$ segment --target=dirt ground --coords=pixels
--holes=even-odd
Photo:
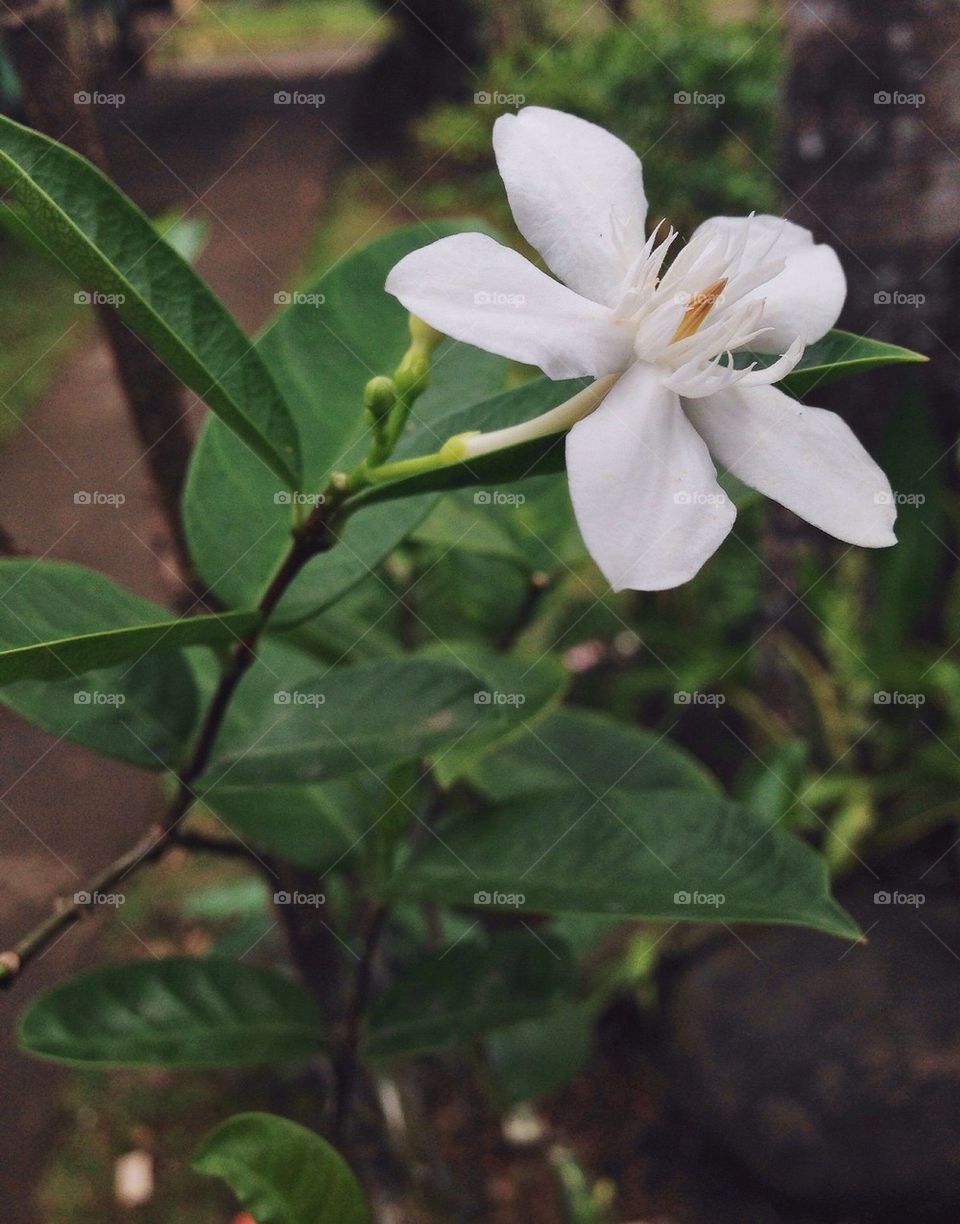
[[[350,118],[361,54],[333,51],[265,61],[248,57],[204,73],[180,73],[129,85],[125,105],[103,117],[115,177],[151,214],[176,206],[208,222],[209,238],[198,268],[247,329],[255,329],[274,311],[274,294],[288,288],[310,242],[337,164],[352,157]],[[86,563],[144,595],[168,603],[172,589],[167,538],[150,487],[148,473],[115,381],[109,351],[98,337],[70,359],[23,427],[0,453],[0,520],[25,552]],[[0,943],[11,943],[41,916],[52,895],[71,892],[92,870],[113,858],[156,815],[159,798],[153,777],[50,737],[0,709],[3,752],[0,780]],[[0,1199],[7,1224],[34,1224],[28,1201],[56,1128],[61,1072],[17,1055],[12,1032],[23,1000],[43,985],[61,978],[89,958],[98,934],[95,920],[67,932],[15,990],[0,996],[0,1055],[3,1063],[4,1105],[0,1131]],[[280,90],[324,93],[323,107],[276,105],[273,95]],[[76,505],[74,495],[83,489],[124,494],[120,507]],[[190,421],[198,425],[203,408],[193,406]]]

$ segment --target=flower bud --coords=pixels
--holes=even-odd
[[[380,375],[371,378],[365,386],[363,402],[364,410],[370,424],[374,427],[386,419],[394,407],[399,397],[398,387],[392,378]]]

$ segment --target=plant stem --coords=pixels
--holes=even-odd
[[[370,993],[373,961],[387,920],[388,908],[384,903],[374,902],[367,917],[363,951],[355,978],[353,991],[344,1021],[343,1041],[334,1059],[335,1103],[333,1134],[335,1142],[343,1142],[359,1070],[359,1049],[363,1020]]]
[[[60,933],[77,922],[87,905],[76,897],[105,891],[142,864],[155,861],[175,844],[190,844],[188,839],[178,837],[175,830],[195,799],[193,785],[206,769],[227,710],[240,682],[256,658],[256,646],[267,622],[282,596],[307,562],[334,544],[332,524],[342,504],[343,494],[331,488],[321,503],[295,532],[292,546],[260,601],[261,623],[236,645],[212,698],[188,763],[177,775],[177,790],[164,818],[126,852],[92,879],[70,902],[59,901],[53,912],[9,951],[0,953],[0,987],[8,986],[19,977],[24,967],[46,949]]]

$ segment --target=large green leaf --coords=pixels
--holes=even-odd
[[[929,360],[923,355],[902,347],[833,328],[822,338],[806,348],[800,362],[778,385],[794,395],[803,396],[816,387],[859,373],[887,365],[922,362]],[[737,366],[754,363],[763,368],[776,359],[775,355],[740,352],[737,356]]]
[[[75,564],[19,557],[0,560],[0,686],[21,679],[61,680],[129,659],[141,659],[159,650],[167,651],[198,644],[231,645],[260,621],[256,611],[174,618],[164,609],[123,589],[103,575]]]
[[[369,1215],[360,1186],[345,1160],[322,1138],[293,1121],[270,1114],[253,1112],[232,1116],[207,1136],[192,1163],[195,1171],[224,1178],[257,1224],[367,1224]]]
[[[825,865],[816,853],[800,841],[769,826],[729,801],[694,791],[652,791],[637,796],[613,788],[596,799],[577,790],[531,794],[484,812],[455,815],[437,823],[437,835],[395,873],[385,890],[388,896],[497,909],[615,914],[670,921],[775,922],[806,925],[855,939],[858,928],[829,895]]]
[[[432,951],[406,967],[371,1010],[366,1048],[368,1055],[379,1057],[411,1054],[467,1043],[495,1029],[523,1020],[547,1015],[573,987],[573,965],[567,949],[557,938],[536,933],[532,929],[500,934],[487,942],[465,939],[439,954]]]
[[[387,783],[368,771],[364,770],[348,777],[322,784],[239,786],[227,784],[215,787],[204,795],[203,803],[212,810],[243,840],[262,850],[322,873],[342,861],[354,848],[362,843],[364,835],[386,810],[404,811],[402,798],[393,794]]]
[[[243,682],[227,716],[212,765],[202,781],[211,784],[321,782],[359,771],[376,773],[391,764],[425,755],[508,721],[504,707],[478,704],[474,697],[481,685],[476,674],[459,664],[423,658],[405,658],[313,671],[301,679],[286,671],[281,682],[269,656]]]
[[[639,795],[651,790],[684,789],[719,794],[719,787],[697,760],[663,735],[647,731],[595,712],[575,707],[566,707],[554,713],[528,732],[474,765],[468,777],[496,802],[520,798],[531,791],[575,789],[598,796],[611,787]]]
[[[0,115],[0,183],[20,203],[24,222],[81,283],[108,297],[121,317],[236,435],[239,445],[249,447],[262,471],[270,470],[283,487],[299,487],[300,461],[296,429],[287,406],[256,349],[223,306],[191,268],[158,233],[143,213],[83,157],[43,136]]]
[[[436,222],[398,230],[347,257],[275,319],[258,344],[260,352],[285,394],[300,430],[306,489],[321,491],[333,469],[350,467],[363,459],[365,428],[361,410],[364,385],[374,374],[391,374],[409,344],[407,312],[382,288],[389,271],[405,254],[446,234],[485,227],[480,222]],[[282,489],[216,419],[206,425],[193,457],[183,506],[191,552],[198,570],[224,604],[235,607],[251,606],[279,563],[289,543],[290,506],[282,502]],[[416,524],[429,507],[429,498],[349,521],[340,547],[311,561],[284,599],[278,614],[288,620],[302,619],[330,603],[371,570]],[[431,421],[489,395],[503,383],[507,366],[501,358],[446,340],[434,354],[430,387],[414,406],[415,421]],[[229,569],[222,563],[225,554],[233,560]]]
[[[226,1066],[278,1062],[308,1058],[323,1048],[322,1020],[314,1000],[301,985],[277,973],[226,960],[176,957],[97,968],[45,991],[30,1002],[19,1023],[20,1048],[32,1054],[64,1063],[106,1066]]]

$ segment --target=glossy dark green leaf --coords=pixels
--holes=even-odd
[[[225,1179],[256,1224],[367,1224],[369,1215],[359,1183],[343,1158],[322,1138],[293,1121],[270,1114],[253,1112],[232,1116],[207,1136],[192,1163],[196,1171]]]
[[[792,394],[802,396],[819,386],[882,366],[906,364],[927,361],[926,357],[906,348],[835,329],[806,348],[800,362],[778,385]],[[737,366],[754,363],[763,368],[776,359],[775,355],[748,353],[737,353]]]
[[[363,770],[348,777],[324,784],[242,786],[229,784],[232,775],[227,774],[227,784],[216,787],[204,795],[204,804],[214,811],[240,839],[258,849],[320,872],[326,872],[346,858],[383,813],[399,802],[386,783],[368,771]]]
[[[496,802],[519,798],[533,790],[581,790],[586,795],[601,795],[611,787],[639,795],[651,790],[680,789],[720,794],[718,785],[694,757],[671,742],[664,734],[648,731],[586,709],[568,706],[552,714],[538,725],[473,766],[468,777]]]
[[[232,645],[259,622],[257,611],[205,615],[176,619],[164,609],[123,589],[105,576],[78,565],[20,557],[0,560],[0,686],[21,679],[62,680],[127,660],[139,660],[151,654],[194,645]]]
[[[493,1030],[526,1019],[546,1016],[556,1005],[558,999],[572,991],[573,968],[568,951],[560,940],[529,928],[496,936],[487,942],[466,938],[442,952],[429,952],[404,968],[393,985],[384,993],[371,1010],[366,1048],[369,1056],[384,1057],[423,1052],[469,1042]]]
[[[802,842],[767,825],[730,801],[696,791],[650,791],[636,796],[614,788],[596,798],[576,789],[530,794],[481,813],[457,814],[438,823],[434,838],[398,870],[385,889],[388,896],[507,910],[616,914],[675,922],[773,922],[806,925],[849,938],[857,938],[857,926],[829,895],[826,868],[817,854]]]
[[[283,487],[299,487],[300,462],[296,427],[283,398],[254,346],[215,296],[167,241],[163,240],[140,210],[84,158],[42,135],[0,115],[0,183],[19,202],[23,221],[81,283],[105,298],[177,376],[203,400]]]
[[[409,344],[407,312],[382,288],[389,271],[405,254],[446,234],[485,227],[476,221],[430,223],[399,230],[346,257],[276,318],[259,342],[259,350],[289,402],[301,434],[306,489],[321,491],[333,469],[353,467],[363,458],[365,430],[361,409],[364,384],[375,374],[391,374]],[[216,420],[208,421],[193,456],[184,503],[185,520],[194,564],[225,605],[240,608],[254,603],[288,547],[291,507],[282,487]],[[368,573],[414,527],[430,506],[429,498],[352,519],[345,528],[342,546],[312,560],[288,593],[277,613],[286,621],[300,620],[327,606]],[[434,354],[430,387],[414,406],[414,422],[430,422],[487,396],[503,384],[507,365],[501,358],[446,340]]]
[[[273,784],[319,782],[360,771],[377,773],[391,764],[429,754],[458,742],[472,732],[498,727],[508,719],[502,706],[487,706],[474,700],[480,685],[474,672],[456,663],[410,657],[309,672],[301,679],[262,664],[243,681],[227,717],[213,762],[204,779],[205,784]]]
[[[22,1050],[53,1061],[96,1066],[226,1066],[289,1061],[310,1057],[323,1048],[322,1020],[314,1000],[301,985],[277,973],[232,961],[173,957],[164,960],[134,962],[95,969],[45,991],[32,1000],[20,1019],[19,1040]]]

